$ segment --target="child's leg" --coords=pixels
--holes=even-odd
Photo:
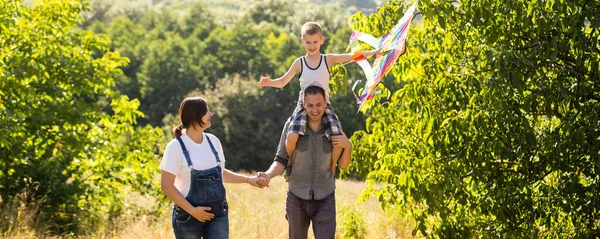
[[[297,133],[291,132],[287,134],[286,141],[286,149],[288,156],[289,159],[291,159],[294,152],[296,148],[296,144],[299,137],[299,134]],[[288,166],[290,166],[290,164],[291,160],[288,161]]]
[[[306,119],[305,121],[306,116],[302,106],[301,102],[300,100],[291,117],[287,120],[289,124],[286,124],[287,128],[283,130],[286,132],[285,149],[288,156],[288,163],[284,172],[284,178],[286,182],[287,182],[291,174],[292,160],[292,156],[296,148],[296,144],[298,140],[300,133],[304,132],[306,126]]]
[[[291,159],[294,152],[296,148],[296,144],[300,135],[303,135],[306,129],[306,111],[302,108],[297,108],[293,115],[292,115],[290,124],[288,130],[286,140],[286,148],[289,158]]]
[[[337,165],[337,161],[338,161],[340,157],[342,152],[342,148],[337,146],[334,146],[332,150],[332,152],[331,157],[332,155],[331,162],[331,170],[334,176],[335,176],[336,169]]]
[[[331,141],[331,136],[336,135],[342,135],[342,128],[341,123],[336,115],[333,110],[329,102],[326,107],[325,112],[326,117],[325,118],[329,126],[328,133],[329,133],[328,137]],[[336,169],[338,160],[339,160],[343,150],[344,149],[338,146],[333,146],[331,157],[331,170],[334,176],[335,176]]]

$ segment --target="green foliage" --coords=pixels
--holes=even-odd
[[[197,3],[192,6],[187,15],[183,18],[182,27],[182,37],[186,38],[194,32],[195,37],[199,39],[203,39],[207,37],[212,30],[217,27],[214,21],[214,16],[207,11],[201,3]]]
[[[410,28],[408,52],[398,60],[392,72],[397,81],[407,83],[402,89],[377,96],[369,107],[372,115],[367,119],[367,130],[356,133],[353,137],[356,160],[350,171],[366,177],[373,186],[364,193],[377,195],[383,207],[398,205],[413,216],[417,223],[415,231],[430,237],[486,237],[535,238],[592,237],[600,233],[598,224],[600,201],[597,197],[600,184],[600,79],[599,74],[600,6],[597,1],[502,1],[491,0],[474,2],[420,1],[419,8],[423,16],[423,28]],[[367,18],[358,13],[353,19],[355,29],[379,36],[391,28],[404,11],[405,1],[392,1]],[[375,182],[384,183],[383,187],[375,189]],[[385,97],[387,104],[376,104]]]
[[[165,40],[157,40],[153,42],[148,46],[149,50],[140,68],[140,73],[136,75],[141,86],[140,91],[142,102],[142,111],[147,112],[151,124],[158,125],[166,113],[171,109],[178,109],[181,100],[179,96],[187,94],[190,90],[202,85],[198,76],[201,75],[193,66],[183,40],[177,35],[167,36]]]
[[[294,23],[291,19],[295,16],[295,11],[294,4],[290,4],[289,1],[270,0],[268,1],[259,3],[253,9],[246,14],[249,20],[255,23],[267,22],[276,25],[280,26],[284,26],[287,24]],[[300,30],[295,30],[298,32]]]
[[[135,129],[136,119],[144,114],[137,110],[139,102],[114,93],[111,89],[114,85],[114,78],[122,72],[118,69],[127,63],[127,59],[116,53],[108,51],[108,38],[73,28],[82,21],[80,14],[86,8],[77,1],[51,1],[37,2],[30,7],[23,6],[19,1],[1,1],[0,6],[0,45],[0,108],[4,113],[0,115],[0,169],[0,202],[9,202],[15,195],[28,192],[22,202],[40,205],[43,222],[50,224],[48,230],[56,233],[71,232],[84,228],[101,227],[126,206],[123,202],[130,192],[136,191],[146,195],[156,195],[156,182],[153,178],[157,165],[156,145],[162,133],[150,127]],[[111,101],[110,110],[115,113],[110,115],[101,111],[99,100]]]
[[[339,3],[313,3],[305,1],[297,1],[270,0],[258,2],[254,7],[249,9],[245,15],[241,18],[240,22],[248,22],[259,25],[267,23],[276,25],[280,29],[298,39],[300,38],[300,29],[305,22],[312,21],[321,23],[325,31],[336,32],[345,25],[346,12],[344,11]]]
[[[377,4],[372,0],[347,0],[343,3],[345,7],[349,7],[353,6],[358,8],[361,9],[372,9],[377,8]]]
[[[360,239],[364,238],[366,232],[363,212],[355,206],[352,207],[348,206],[343,206],[339,213],[340,215],[340,231],[342,238],[347,238]]]

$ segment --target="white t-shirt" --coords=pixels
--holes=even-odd
[[[190,189],[190,168],[189,168],[180,144],[176,138],[169,142],[165,149],[163,157],[159,167],[163,170],[176,176],[174,183],[175,186],[185,198],[188,194]],[[212,168],[218,165],[215,157],[206,138],[209,137],[215,149],[218,153],[221,163],[221,169],[225,169],[225,158],[223,152],[222,146],[218,138],[212,134],[204,133],[205,137],[201,144],[194,143],[188,135],[184,133],[181,137],[189,154],[194,170],[204,170]]]

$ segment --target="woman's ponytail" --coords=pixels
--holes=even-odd
[[[178,124],[180,125],[175,126],[172,131],[175,137],[178,137],[182,135],[183,124]]]

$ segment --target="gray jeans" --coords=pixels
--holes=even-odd
[[[312,220],[313,231],[315,239],[335,239],[336,221],[335,192],[321,200],[305,200],[297,197],[288,190],[286,200],[286,218],[288,221],[289,239],[307,239],[308,228]]]

